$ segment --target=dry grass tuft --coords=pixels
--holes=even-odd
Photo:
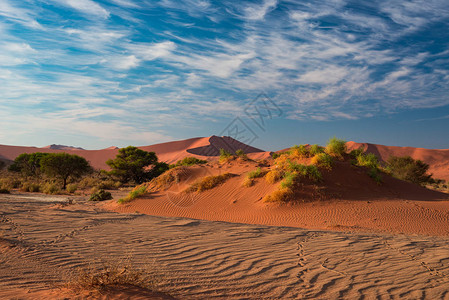
[[[283,176],[283,172],[279,170],[271,170],[265,175],[265,179],[268,183],[273,184],[274,184],[280,180],[281,180]]]
[[[225,173],[225,174],[213,176],[207,176],[193,184],[193,185],[186,190],[186,192],[200,192],[211,189],[223,183],[232,177],[234,177],[237,175],[230,173]]]
[[[292,189],[290,188],[281,188],[277,190],[276,190],[270,194],[266,195],[263,199],[264,202],[290,202],[294,197],[294,193]]]

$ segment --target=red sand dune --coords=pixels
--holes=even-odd
[[[434,178],[449,180],[449,149],[431,149],[407,147],[388,146],[366,143],[357,143],[352,141],[347,143],[348,149],[350,150],[362,148],[368,153],[372,153],[379,157],[382,161],[386,161],[391,156],[409,156],[415,159],[418,159],[430,165],[429,172],[432,173]]]
[[[202,137],[164,143],[147,146],[141,146],[140,149],[147,151],[151,151],[156,153],[160,161],[171,163],[175,162],[189,156],[197,157],[201,159],[211,160],[219,155],[219,149],[223,148],[228,151],[233,152],[239,149],[244,150],[252,159],[261,159],[270,157],[270,153],[244,144],[229,137],[224,137],[213,136],[209,137]],[[0,159],[12,161],[19,155],[23,153],[31,153],[36,152],[53,153],[64,152],[81,156],[87,159],[95,169],[109,169],[105,162],[109,159],[114,158],[118,152],[118,147],[110,147],[106,149],[98,150],[82,150],[71,147],[67,147],[63,149],[55,149],[49,146],[43,148],[15,146],[0,145]]]

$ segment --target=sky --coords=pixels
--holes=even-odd
[[[301,143],[325,143],[332,135],[343,139],[391,145],[449,149],[449,7],[447,0],[325,1],[291,1],[269,0],[258,1],[160,0],[0,0],[0,144],[44,146],[53,143],[99,149],[111,146],[144,145],[202,136],[227,135],[266,150],[277,150]]]

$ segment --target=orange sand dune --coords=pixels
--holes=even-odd
[[[106,208],[120,212],[138,212],[152,215],[184,217],[198,219],[269,225],[298,227],[314,229],[353,230],[399,232],[440,235],[449,235],[449,195],[426,189],[417,185],[402,181],[383,174],[383,185],[377,185],[364,168],[352,166],[349,162],[337,162],[332,171],[323,171],[323,183],[316,185],[305,184],[297,204],[271,204],[263,203],[263,197],[277,188],[278,184],[269,184],[262,178],[257,179],[255,185],[248,187],[241,186],[246,174],[257,167],[256,162],[233,162],[229,164],[210,163],[205,166],[196,166],[187,168],[181,181],[167,189],[162,189],[150,194],[144,198],[134,200],[128,204],[122,205],[111,202]],[[185,189],[198,179],[208,175],[222,174],[228,172],[237,175],[215,188],[199,193],[184,193]]]
[[[270,154],[259,149],[243,144],[229,137],[223,137],[213,136],[194,138],[184,140],[139,147],[142,150],[155,152],[160,160],[167,163],[173,163],[186,157],[191,156],[208,160],[215,159],[219,153],[219,149],[223,148],[228,151],[233,152],[239,149],[244,150],[252,159],[259,159],[268,158]],[[23,153],[31,153],[36,152],[53,153],[64,152],[79,155],[87,159],[95,169],[109,169],[105,162],[109,159],[114,158],[118,152],[118,148],[112,147],[100,150],[83,150],[70,148],[60,149],[53,149],[49,147],[42,148],[0,145],[0,159],[8,160],[12,161],[19,155]]]
[[[386,161],[391,156],[409,156],[415,159],[418,159],[430,165],[429,172],[432,173],[434,178],[449,180],[449,149],[431,149],[407,147],[388,146],[366,143],[357,143],[352,141],[347,143],[349,150],[363,148],[366,152],[376,154],[382,161]]]

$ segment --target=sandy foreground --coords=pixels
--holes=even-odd
[[[60,288],[79,267],[98,267],[128,257],[134,265],[155,275],[157,289],[166,294],[156,294],[137,288],[114,289],[103,295],[103,299],[171,299],[167,294],[177,299],[347,299],[364,298],[449,299],[449,237],[429,235],[322,231],[288,227],[267,226],[197,220],[184,218],[151,216],[138,213],[118,213],[102,210],[99,206],[77,198],[72,205],[67,203],[67,197],[28,195],[0,195],[0,299],[36,299],[93,298],[102,296],[88,291],[73,292]]]

